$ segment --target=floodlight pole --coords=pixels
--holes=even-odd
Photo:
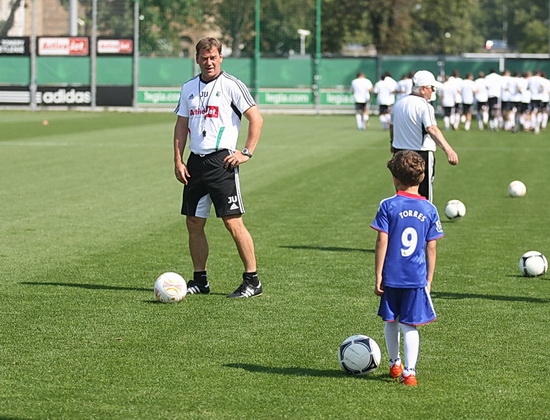
[[[31,9],[31,26],[30,53],[30,84],[29,88],[30,92],[30,106],[31,110],[37,110],[37,73],[36,66],[37,46],[36,23],[36,0],[32,0]]]
[[[92,5],[92,27],[90,47],[91,78],[90,88],[91,94],[91,106],[92,110],[96,110],[97,99],[96,101],[97,91],[97,28],[97,0],[93,0]]]
[[[139,70],[139,22],[140,18],[139,7],[139,0],[134,0],[134,25],[133,60],[133,98],[132,105],[135,110],[138,104],[138,92]]]
[[[76,0],[70,0],[69,3],[69,32],[70,36],[74,37],[78,36],[78,1]]]
[[[261,54],[260,49],[260,32],[261,4],[261,0],[255,0],[255,29],[254,64],[253,96],[257,104],[259,100],[260,76],[260,70],[259,72]]]
[[[304,29],[298,29],[298,33],[300,38],[300,56],[305,56],[305,43],[306,37],[310,35],[312,33],[308,30]]]
[[[321,10],[322,0],[316,0],[316,7],[315,30],[315,56],[313,64],[313,92],[315,108],[318,115],[320,112],[320,70],[322,53],[321,40]]]

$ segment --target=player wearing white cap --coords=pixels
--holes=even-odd
[[[413,77],[413,84],[412,93],[395,104],[391,113],[390,136],[390,149],[392,153],[402,150],[415,150],[424,158],[426,165],[425,176],[419,188],[419,193],[432,202],[433,196],[433,181],[435,173],[435,155],[436,145],[440,147],[447,156],[448,162],[453,165],[457,165],[459,161],[458,155],[450,145],[437,125],[434,108],[429,102],[437,89],[441,88],[442,84],[436,80],[432,73],[425,70],[419,70]]]

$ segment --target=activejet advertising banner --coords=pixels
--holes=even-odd
[[[88,37],[39,37],[37,44],[37,54],[40,56],[89,56],[89,41]]]

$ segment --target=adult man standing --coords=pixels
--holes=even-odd
[[[351,81],[351,91],[353,95],[355,104],[355,112],[357,127],[360,131],[365,129],[369,118],[368,107],[370,99],[370,94],[373,89],[373,85],[363,72],[358,72],[356,78]]]
[[[223,59],[221,42],[214,38],[204,38],[196,44],[196,61],[202,72],[183,85],[178,104],[174,112],[177,116],[174,132],[174,161],[176,178],[184,184],[182,208],[181,213],[186,216],[186,222],[189,238],[189,248],[194,270],[193,280],[188,281],[188,294],[208,294],[210,290],[207,274],[207,262],[209,251],[205,230],[206,221],[213,203],[217,217],[221,218],[234,241],[244,266],[243,282],[228,298],[254,297],[262,294],[262,286],[258,277],[253,240],[242,219],[244,211],[239,180],[239,166],[251,159],[260,137],[263,119],[249,91],[241,81],[221,70],[221,64]],[[244,149],[236,150],[242,115],[249,121],[248,132]],[[188,135],[190,153],[187,163],[182,162]]]
[[[429,101],[437,88],[441,88],[442,84],[436,80],[431,72],[424,70],[419,70],[413,77],[412,94],[400,100],[394,105],[391,115],[390,134],[391,152],[394,153],[400,150],[415,150],[425,159],[425,175],[418,192],[429,200],[433,202],[433,182],[435,171],[435,156],[436,144],[444,151],[450,164],[457,165],[459,161],[458,155],[449,144],[441,131],[437,126],[434,109]]]

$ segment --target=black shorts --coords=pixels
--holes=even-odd
[[[501,104],[502,110],[505,111],[511,111],[512,109],[512,102],[508,101],[502,101]]]
[[[211,206],[213,203],[217,217],[233,215],[240,215],[245,212],[240,192],[239,173],[238,168],[228,169],[224,167],[224,159],[232,153],[225,149],[206,155],[198,155],[191,153],[187,163],[187,167],[190,176],[188,182],[184,187],[181,214],[205,218],[209,218]]]
[[[435,176],[435,153],[431,151],[415,151],[424,159],[425,163],[425,170],[424,177],[423,181],[419,184],[419,194],[424,197],[431,202],[433,202],[433,183]],[[396,152],[408,149],[395,149],[395,153]]]
[[[356,102],[355,105],[355,110],[358,112],[365,112],[367,109],[367,104],[365,103]]]
[[[540,100],[531,100],[530,107],[530,108],[533,112],[537,112],[542,109],[542,101]]]
[[[484,111],[488,109],[488,102],[479,102],[478,100],[477,105],[477,111],[480,112]]]
[[[526,113],[530,111],[530,104],[525,102],[521,102],[519,103],[518,112],[521,114]]]

